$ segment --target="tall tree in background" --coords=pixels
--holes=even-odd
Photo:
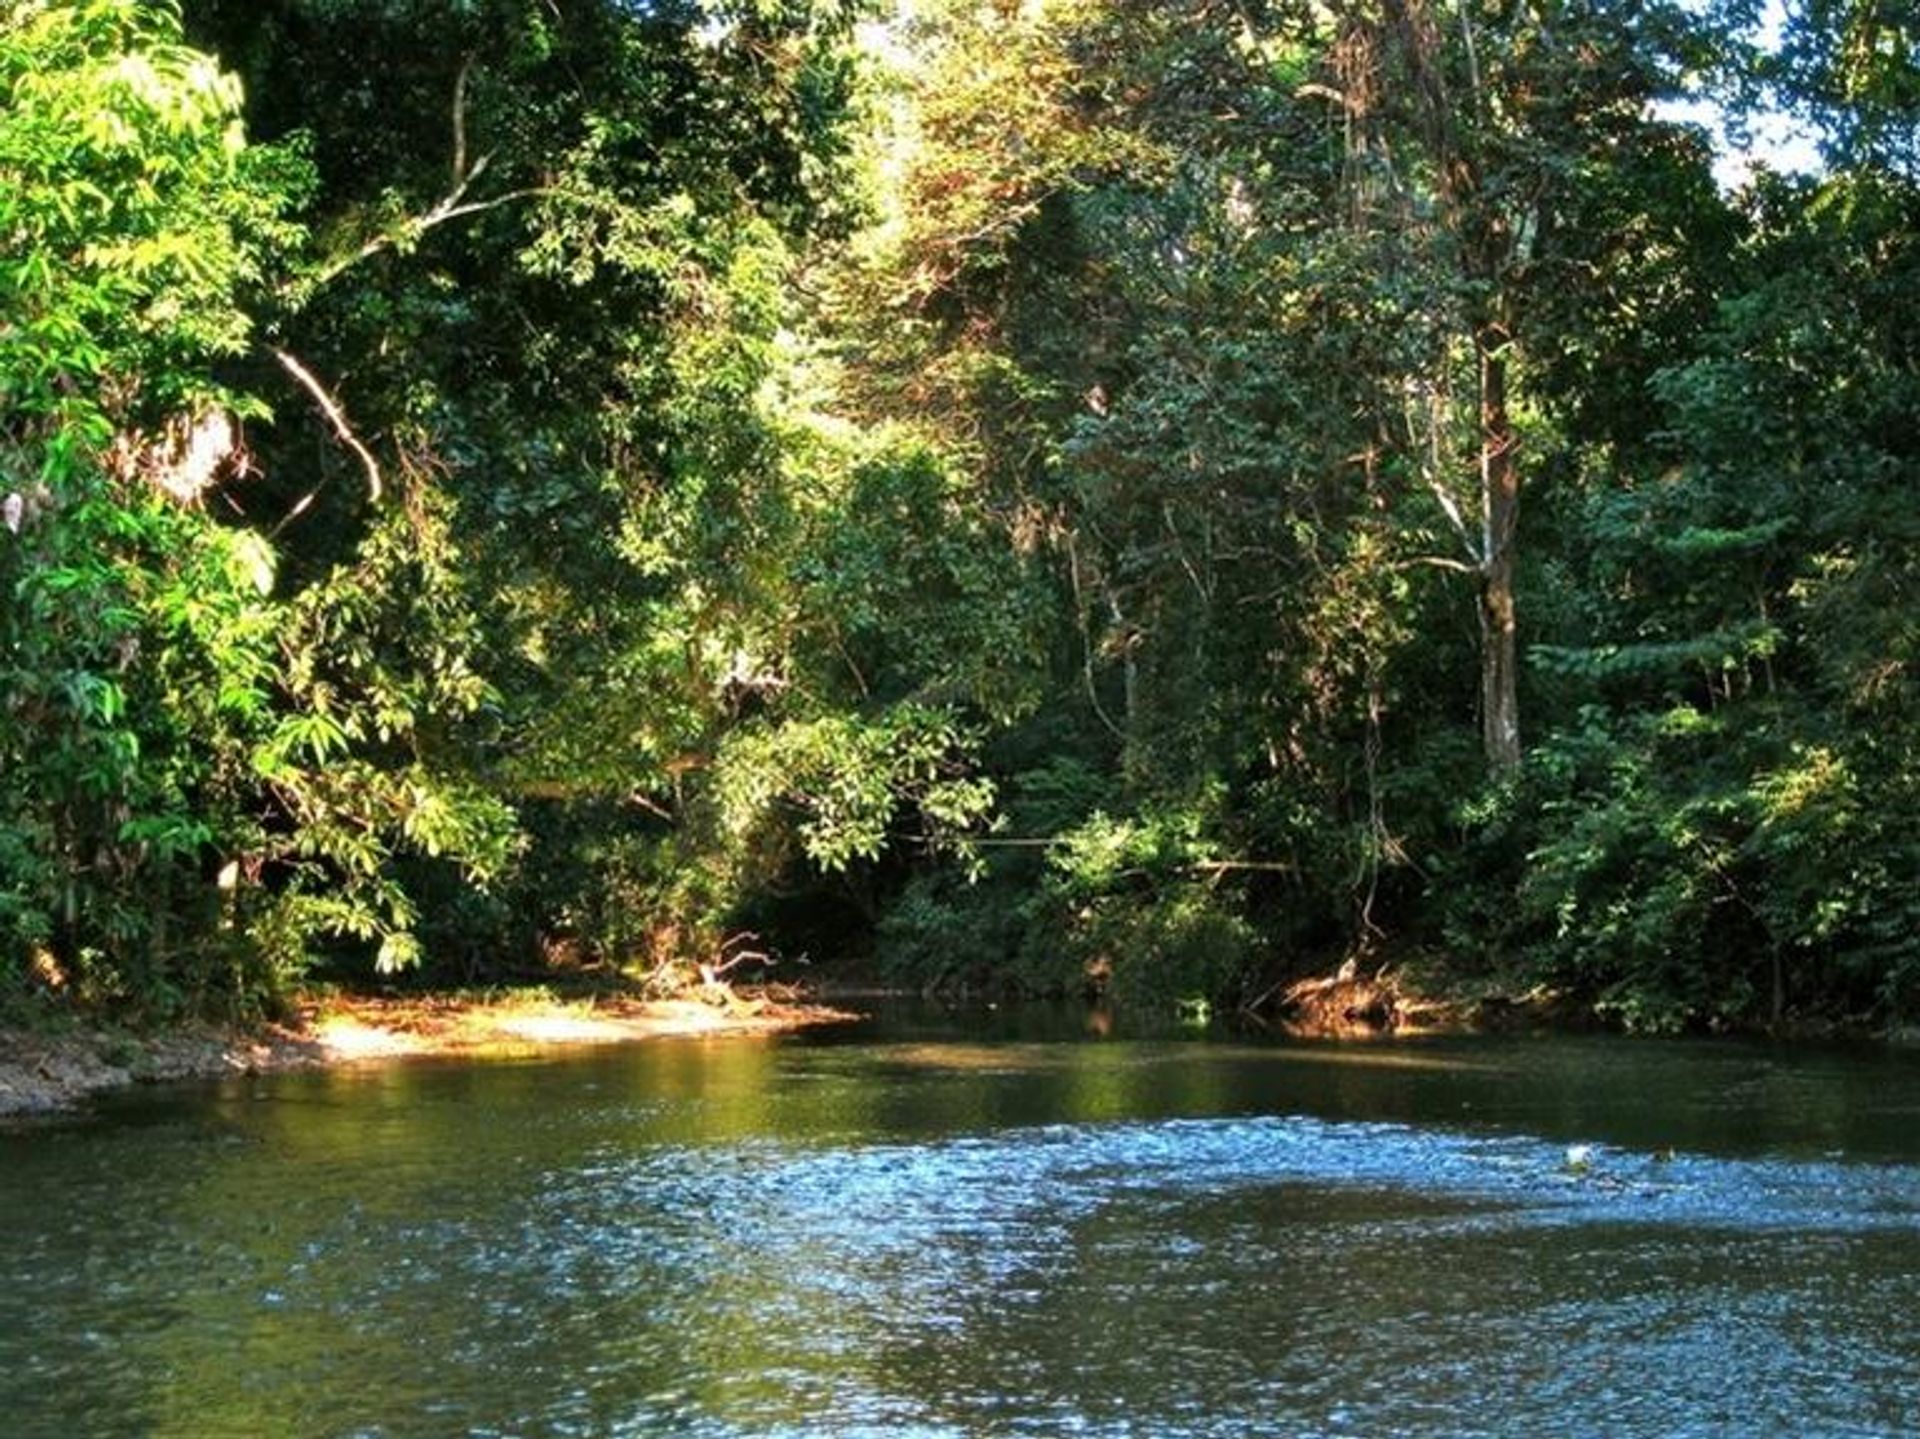
[[[1649,108],[1676,87],[1681,67],[1713,49],[1713,34],[1672,7],[1601,4],[1463,4],[1445,13],[1422,0],[1383,0],[1340,6],[1328,49],[1331,89],[1344,115],[1353,224],[1378,236],[1377,262],[1383,282],[1397,290],[1404,323],[1433,329],[1432,370],[1407,380],[1428,411],[1410,461],[1442,508],[1459,547],[1451,562],[1472,574],[1479,599],[1481,719],[1485,754],[1495,772],[1513,770],[1522,755],[1516,565],[1526,457],[1522,415],[1554,397],[1524,392],[1548,354],[1578,342],[1568,329],[1597,318],[1565,300],[1600,289],[1623,260],[1623,234],[1585,224],[1595,190],[1614,190],[1624,169],[1673,149],[1679,136]],[[1446,371],[1458,353],[1470,376],[1458,387]],[[1632,198],[1652,207],[1671,202],[1654,190]],[[1465,416],[1452,411],[1448,396],[1463,390]],[[1454,434],[1473,436],[1457,455]],[[1636,216],[1628,235],[1647,231]]]
[[[1182,860],[1231,908],[1235,891],[1298,924],[1352,884],[1351,916],[1362,934],[1406,908],[1419,849],[1446,842],[1436,797],[1473,782],[1444,751],[1442,716],[1480,708],[1484,762],[1505,774],[1519,761],[1516,531],[1524,434],[1537,473],[1569,472],[1574,441],[1605,443],[1643,411],[1646,379],[1705,313],[1686,258],[1689,239],[1725,244],[1699,138],[1649,115],[1649,104],[1712,38],[1668,10],[1645,28],[1613,7],[1471,8],[1444,24],[1421,7],[1078,4],[996,13],[961,4],[924,13],[926,67],[900,237],[901,306],[922,322],[863,352],[911,374],[908,395],[937,402],[1053,540],[1081,665],[1063,694],[1118,746],[1126,785],[1103,805],[1173,815],[1202,842]],[[1457,605],[1428,576],[1451,570],[1475,581],[1479,657],[1455,642]]]

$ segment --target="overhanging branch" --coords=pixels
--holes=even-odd
[[[381,472],[374,456],[354,433],[339,403],[300,361],[284,349],[274,349],[272,353],[281,366],[308,392],[332,427],[337,438],[359,457],[368,477],[370,499],[378,501],[382,492]]]

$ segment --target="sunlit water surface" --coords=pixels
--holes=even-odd
[[[0,1132],[0,1432],[14,1436],[874,1435],[1890,1435],[1920,1432],[1920,1058],[1900,1054],[1590,1040],[1439,1041],[1353,1048],[1068,1034],[1029,1018],[918,1014],[782,1041],[666,1041],[551,1058],[280,1076],[126,1097],[83,1119]]]

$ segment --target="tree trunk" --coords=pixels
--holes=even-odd
[[[1397,45],[1405,83],[1438,188],[1442,221],[1458,247],[1462,279],[1481,293],[1470,329],[1479,368],[1482,532],[1479,555],[1483,745],[1488,766],[1496,775],[1513,770],[1521,760],[1514,589],[1514,547],[1519,495],[1516,438],[1508,405],[1509,355],[1514,341],[1504,277],[1515,255],[1514,235],[1499,198],[1488,196],[1482,155],[1475,146],[1476,125],[1460,123],[1466,117],[1488,118],[1470,22],[1462,11],[1469,91],[1462,101],[1451,97],[1442,63],[1442,35],[1427,0],[1384,0],[1382,41]]]
[[[1513,577],[1519,490],[1516,442],[1507,401],[1507,348],[1511,340],[1505,324],[1494,322],[1481,326],[1474,337],[1480,368],[1481,483],[1483,523],[1483,564],[1480,600],[1482,699],[1484,749],[1490,768],[1497,773],[1511,770],[1521,762],[1521,746],[1517,686],[1518,674]]]

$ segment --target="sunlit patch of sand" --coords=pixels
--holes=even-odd
[[[632,1024],[573,1013],[538,1013],[525,1015],[503,1015],[482,1026],[484,1030],[504,1036],[539,1043],[600,1043],[632,1038]]]
[[[685,1000],[642,1001],[624,998],[585,1002],[511,996],[498,1001],[344,999],[332,1001],[305,1028],[325,1059],[340,1062],[418,1055],[515,1056],[555,1047],[617,1043],[662,1036],[767,1034],[852,1016],[817,1007],[732,999],[727,1004]]]
[[[338,1060],[375,1059],[425,1052],[429,1046],[419,1036],[361,1022],[347,1016],[328,1016],[314,1023],[311,1030],[312,1037],[327,1057]]]
[[[55,1112],[79,1104],[93,1094],[139,1082],[252,1074],[318,1065],[378,1064],[418,1056],[509,1058],[575,1046],[633,1041],[666,1036],[757,1036],[856,1018],[843,1011],[717,988],[703,1000],[646,1001],[620,994],[568,1001],[541,994],[510,993],[495,997],[431,995],[414,998],[331,997],[310,1008],[299,1022],[247,1032],[193,1028],[146,1036],[82,1029],[60,1034],[0,1029],[0,1123],[15,1115]]]

